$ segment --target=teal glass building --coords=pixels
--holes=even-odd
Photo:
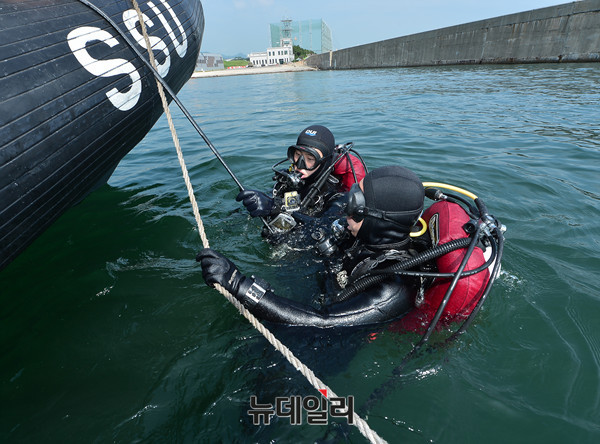
[[[281,39],[291,38],[292,44],[319,54],[333,50],[331,31],[328,25],[321,19],[297,21],[285,20],[279,23],[274,23],[270,24],[271,46],[275,47],[280,46]]]

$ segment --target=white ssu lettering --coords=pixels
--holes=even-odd
[[[150,46],[155,50],[163,51],[165,58],[164,62],[161,64],[157,64],[157,70],[160,76],[164,78],[168,74],[170,67],[170,54],[166,45],[160,37],[153,36],[149,36]],[[126,26],[130,33],[139,45],[146,49],[146,44],[143,35],[136,29],[136,25],[139,21],[137,11],[129,9],[123,13],[123,19]],[[155,24],[143,13],[143,18],[146,26],[151,27]]]
[[[67,39],[70,48],[81,65],[90,73],[99,77],[108,77],[125,74],[131,78],[131,85],[129,90],[122,92],[113,87],[105,94],[111,103],[121,111],[127,111],[133,108],[139,100],[142,90],[142,85],[139,72],[130,61],[123,59],[98,60],[92,57],[86,49],[86,45],[93,41],[100,41],[112,48],[118,44],[117,40],[108,32],[96,27],[83,26],[75,29],[68,34]],[[177,38],[172,28],[161,11],[151,0],[146,3],[157,16],[171,40],[178,55],[183,58],[187,52],[188,43],[185,31],[180,21],[168,3],[164,0],[159,0],[174,21],[180,33],[181,43]],[[151,47],[155,50],[164,52],[165,58],[163,63],[157,65],[157,70],[160,76],[164,78],[169,73],[171,62],[170,53],[167,45],[161,38],[154,36],[149,36]],[[128,31],[139,45],[146,49],[145,41],[135,26],[140,21],[135,10],[130,9],[123,12],[123,20]],[[144,14],[142,14],[144,22],[149,28],[154,26],[153,21]]]
[[[171,27],[168,22],[160,11],[151,0],[147,3],[153,11],[157,16],[166,30],[173,43],[178,54],[182,59],[187,51],[187,39],[185,31],[182,26],[181,23],[169,5],[165,0],[159,0],[167,10],[176,24],[180,32],[180,34],[183,42],[179,43]]]
[[[118,41],[108,32],[96,27],[88,27],[86,26],[75,29],[68,34],[67,39],[70,48],[73,53],[81,65],[92,74],[99,77],[109,77],[122,74],[129,75],[131,82],[131,86],[127,92],[121,92],[115,88],[110,89],[106,94],[107,97],[114,106],[122,111],[127,111],[133,108],[137,103],[141,94],[142,88],[140,76],[134,65],[130,62],[124,59],[120,59],[98,60],[90,56],[86,48],[87,43],[94,41],[101,41],[111,47],[117,46]]]

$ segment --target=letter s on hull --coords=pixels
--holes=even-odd
[[[117,45],[118,41],[108,32],[96,27],[86,27],[77,28],[70,32],[67,37],[68,44],[71,50],[81,65],[93,75],[101,77],[111,77],[116,75],[125,74],[129,76],[131,80],[131,86],[128,91],[121,92],[115,88],[110,89],[106,94],[111,103],[121,111],[127,111],[133,108],[137,103],[140,97],[142,90],[142,86],[139,74],[134,65],[130,62],[124,59],[118,59],[98,60],[90,56],[86,48],[87,43],[94,41],[100,41],[106,44],[111,48]]]

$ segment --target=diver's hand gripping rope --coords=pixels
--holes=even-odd
[[[205,141],[230,174],[241,190],[245,189],[225,163],[211,143],[185,109],[168,85],[163,80],[156,69],[156,63],[153,56],[152,49],[144,22],[142,13],[136,0],[131,0],[138,17],[149,55],[151,64],[149,66],[155,76],[159,92],[175,145],[193,210],[198,226],[199,233],[204,247],[209,249],[209,242],[205,232],[185,162],[173,122],[170,113],[167,100],[162,89],[163,85]],[[317,377],[313,372],[294,356],[292,352],[283,344],[251,313],[225,289],[217,283],[214,287],[231,303],[235,306],[238,310],[296,369],[318,390],[326,389],[329,397],[338,397],[335,393]],[[353,422],[361,433],[372,443],[387,443],[377,433],[372,430],[362,418],[353,411]],[[137,49],[106,14],[86,0],[78,0],[97,12],[111,24],[127,42],[142,61],[148,63]]]

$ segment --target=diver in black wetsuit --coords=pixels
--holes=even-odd
[[[341,192],[348,191],[352,184],[361,180],[367,171],[360,159],[349,153],[352,144],[336,146],[334,136],[328,128],[320,125],[311,125],[303,130],[298,137],[296,144],[289,147],[287,153],[287,159],[273,166],[275,185],[271,196],[256,190],[242,190],[235,199],[242,202],[252,217],[265,217],[271,230],[262,234],[280,234],[292,228],[299,222],[307,222],[324,214],[339,197]],[[275,169],[288,160],[292,165],[286,169]]]
[[[415,247],[409,235],[423,211],[424,191],[422,183],[413,172],[403,167],[390,166],[377,169],[367,174],[363,181],[353,186],[348,194],[347,214],[348,230],[354,238],[351,246],[340,251],[340,266],[334,269],[340,288],[363,274],[382,266],[386,266],[411,256],[409,250]],[[260,319],[277,323],[325,328],[332,327],[366,325],[385,322],[401,317],[412,309],[419,285],[416,281],[410,278],[393,275],[344,301],[325,304],[319,310],[277,295],[267,282],[257,278],[243,276],[231,261],[212,249],[203,249],[195,259],[201,262],[204,279],[209,286],[219,283]]]

